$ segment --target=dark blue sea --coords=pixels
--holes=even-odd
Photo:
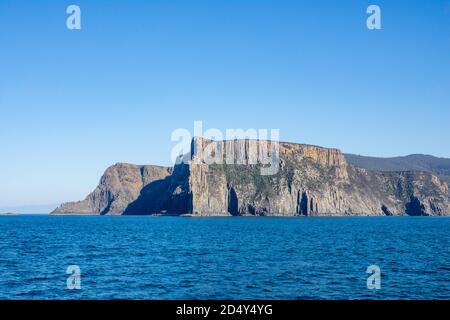
[[[0,299],[450,299],[450,218],[418,217],[287,218],[223,218],[94,216],[96,217],[27,215],[27,216],[0,216]],[[81,289],[67,289],[67,269],[71,264],[79,267]],[[366,269],[372,264],[380,268],[380,289],[368,289]]]

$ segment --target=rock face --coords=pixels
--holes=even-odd
[[[447,184],[431,173],[416,171],[384,172],[364,169],[351,166],[339,150],[306,145],[281,142],[277,144],[265,141],[248,140],[216,141],[194,138],[187,163],[177,164],[173,169],[151,166],[137,166],[121,164],[110,167],[103,176],[97,189],[81,202],[65,204],[56,209],[54,213],[129,214],[189,214],[203,216],[244,215],[310,216],[379,215],[450,215],[450,196]],[[277,167],[270,175],[262,174],[269,167]],[[278,161],[269,163],[266,159],[274,159],[274,155]]]
[[[119,215],[125,213],[129,206],[137,200],[143,190],[147,190],[167,177],[171,175],[172,169],[164,167],[154,166],[142,166],[119,163],[108,168],[103,175],[97,188],[82,201],[66,203],[57,208],[53,213],[100,214]]]

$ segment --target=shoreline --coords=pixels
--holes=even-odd
[[[373,218],[388,217],[410,217],[414,218],[421,217],[427,218],[440,217],[450,217],[450,215],[425,215],[421,216],[405,215],[339,215],[311,215],[307,216],[299,215],[266,215],[262,216],[248,215],[206,215],[184,214],[146,214],[138,215],[140,214],[126,215],[121,214],[115,215],[85,214],[79,214],[75,213],[65,214],[56,213],[40,214],[26,213],[28,214],[17,214],[13,216],[28,215],[45,215],[58,217],[62,217],[66,216],[71,217],[78,217],[82,216],[91,217],[175,217],[198,218],[356,218],[369,217]]]

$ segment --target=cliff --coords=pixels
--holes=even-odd
[[[69,213],[78,214],[103,214],[118,215],[122,214],[127,210],[128,206],[138,199],[142,190],[148,189],[154,182],[162,181],[167,177],[171,175],[172,168],[147,165],[143,166],[119,163],[108,168],[101,178],[98,187],[82,201],[65,203],[57,208],[51,213],[65,214]]]
[[[382,172],[353,167],[339,150],[299,144],[281,142],[277,144],[265,141],[251,140],[212,141],[199,138],[193,138],[191,154],[186,163],[176,165],[173,169],[151,166],[115,165],[107,170],[101,180],[99,187],[82,202],[63,204],[53,213],[134,214],[180,214],[187,213],[204,216],[223,215],[340,216],[348,215],[450,215],[450,196],[447,184],[430,172],[410,171]],[[268,160],[277,158],[275,162]]]
[[[405,215],[438,215],[450,213],[450,200],[448,186],[431,173],[410,171],[400,172],[385,172],[371,171],[350,166],[343,155],[339,150],[306,145],[287,143],[279,143],[279,170],[275,175],[260,175],[260,164],[250,165],[205,164],[205,153],[200,157],[194,157],[191,164],[190,183],[193,196],[193,213],[200,215],[223,215],[228,213],[234,215]],[[201,145],[211,153],[226,149],[221,144],[239,143],[238,147],[249,157],[247,153],[249,141],[239,141],[215,142],[198,140],[193,142]],[[205,148],[203,144],[218,144],[217,147]],[[265,142],[255,142],[260,144]]]

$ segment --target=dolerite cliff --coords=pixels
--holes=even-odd
[[[186,161],[171,168],[117,164],[107,169],[98,186],[84,201],[64,204],[55,210],[54,214],[189,214],[201,216],[243,215],[312,216],[383,215],[450,215],[450,196],[447,184],[431,173],[415,171],[383,172],[364,169],[351,166],[339,150],[307,145],[280,142],[276,153],[272,142],[249,140],[212,141],[194,137],[191,152]],[[261,170],[270,166],[267,162],[260,163],[261,154],[271,157],[277,155],[275,174],[263,175]],[[211,163],[211,157],[228,160],[221,163]]]

